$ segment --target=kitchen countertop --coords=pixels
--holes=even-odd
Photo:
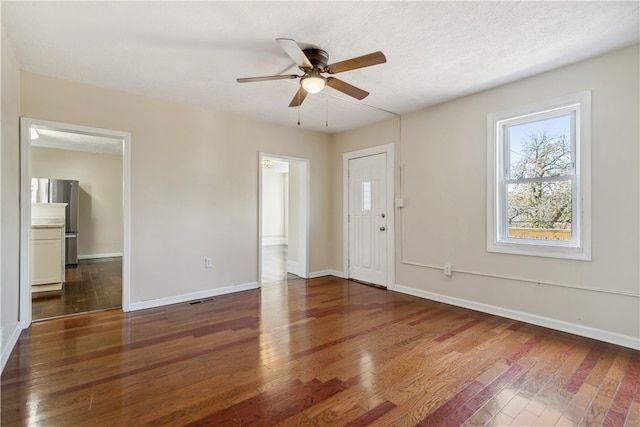
[[[65,223],[64,218],[56,217],[40,217],[38,218],[32,218],[31,223],[31,228],[57,228],[64,227]]]

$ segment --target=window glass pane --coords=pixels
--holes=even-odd
[[[572,132],[572,114],[566,114],[561,116],[514,125],[508,126],[509,174],[509,179],[526,179],[547,177],[566,176],[572,174],[571,138]]]
[[[590,194],[591,172],[589,159],[591,142],[591,95],[590,90],[491,114],[487,115],[487,169],[491,174],[487,180],[487,251],[492,252],[581,260],[591,260],[591,211]]]
[[[362,211],[371,211],[372,207],[371,181],[363,181],[362,184]]]
[[[508,238],[514,238],[556,240],[572,240],[572,217],[571,180],[560,180],[549,182],[512,183],[507,185],[507,200]]]

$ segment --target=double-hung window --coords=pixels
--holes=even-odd
[[[488,134],[487,180],[488,184],[487,251],[550,257],[590,260],[590,92],[584,92],[540,104],[489,115],[487,120]]]

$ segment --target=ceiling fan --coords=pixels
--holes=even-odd
[[[301,76],[294,74],[241,78],[236,79],[240,83],[300,78],[300,87],[289,105],[291,108],[301,105],[308,93],[319,93],[326,85],[361,101],[370,93],[332,76],[326,77],[322,74],[334,74],[379,64],[386,62],[386,58],[382,52],[376,52],[327,65],[329,58],[328,52],[318,48],[310,48],[302,49],[295,40],[284,38],[276,39],[280,46],[293,60],[304,74]]]

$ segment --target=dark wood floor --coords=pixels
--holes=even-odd
[[[9,426],[100,426],[171,425],[230,426],[248,425],[425,426],[573,426],[640,426],[640,352],[519,322],[455,307],[331,277],[293,282],[217,297],[196,305],[181,304],[129,313],[114,310],[35,323],[21,335],[2,375],[2,424]]]
[[[122,257],[81,260],[76,268],[65,268],[65,282],[61,291],[56,291],[37,293],[32,293],[32,317],[34,321],[81,313],[119,308],[122,304]]]

